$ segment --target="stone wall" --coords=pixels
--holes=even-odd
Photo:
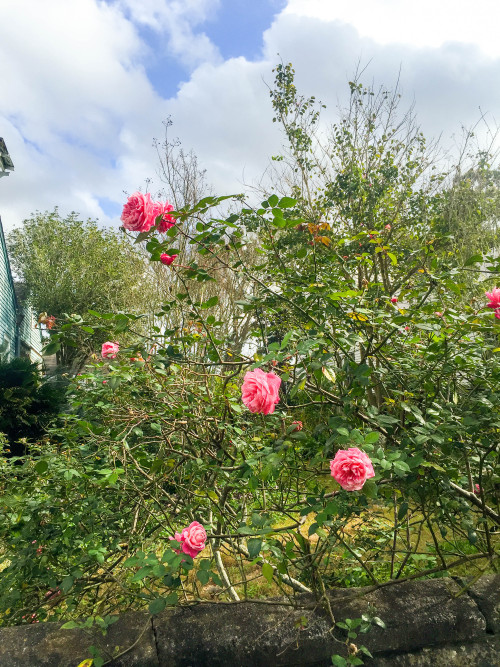
[[[332,634],[329,616],[313,597],[307,595],[298,597],[299,609],[278,600],[231,603],[202,603],[188,607],[177,607],[152,618],[140,613],[123,614],[104,637],[97,631],[61,630],[59,624],[50,623],[0,629],[0,666],[5,667],[74,667],[90,656],[89,647],[98,645],[106,656],[122,654],[107,664],[117,667],[272,667],[332,666],[331,654],[346,654],[345,636],[338,629]],[[461,582],[450,579],[400,582],[375,589],[347,589],[328,592],[331,609],[337,621],[370,613],[381,618],[386,625],[385,629],[375,626],[366,634],[361,634],[352,643],[366,646],[374,656],[363,663],[369,667],[498,667],[500,663],[500,575],[486,575],[465,590]]]

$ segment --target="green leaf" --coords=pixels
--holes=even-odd
[[[367,444],[371,444],[376,443],[379,439],[380,434],[377,432],[370,432],[364,436],[364,443]]]
[[[69,621],[62,625],[60,629],[72,629],[80,627],[78,623],[74,621]]]
[[[198,565],[201,570],[205,570],[209,572],[211,563],[210,564],[210,559],[202,559],[198,564]]]
[[[332,664],[336,667],[347,667],[348,663],[346,661],[342,656],[338,655],[333,655],[331,658]]]
[[[113,375],[111,376],[110,376],[107,382],[108,387],[109,387],[114,390],[115,389],[121,384],[122,380],[122,378],[117,375]]]
[[[277,195],[273,194],[268,199],[269,205],[272,207],[276,207],[279,201],[279,199]]]
[[[287,332],[283,339],[280,346],[280,350],[284,350],[286,348],[291,337],[293,332],[292,331],[288,331],[290,332]]]
[[[368,479],[363,486],[362,490],[364,494],[367,498],[373,499],[377,497],[378,492],[378,488],[376,483],[372,480],[374,479]]]
[[[278,205],[281,208],[290,208],[296,205],[298,201],[290,197],[285,197],[287,196],[280,198]],[[270,203],[271,203],[271,198],[269,199]],[[275,204],[270,204],[273,205]]]
[[[259,538],[252,538],[247,541],[247,546],[249,554],[250,559],[252,559],[259,555],[262,547],[262,540]]]
[[[177,604],[178,602],[178,594],[175,592],[173,592],[163,598],[165,602],[166,606],[172,606]],[[180,580],[178,580],[179,585],[180,584]],[[174,584],[175,586],[175,582],[174,580]]]
[[[270,583],[272,582],[273,576],[273,568],[270,563],[265,562],[262,566],[262,573],[266,580]]]
[[[63,593],[65,593],[69,591],[72,587],[74,582],[74,577],[72,576],[67,576],[65,577],[64,577],[61,583],[60,587]]]
[[[43,350],[42,354],[45,356],[49,356],[54,354],[58,352],[61,348],[61,344],[59,342],[55,341],[50,343],[43,349]]]
[[[319,526],[318,523],[315,522],[311,524],[308,530],[308,535],[311,536],[311,535],[316,533]]]
[[[197,572],[197,578],[201,583],[202,585],[206,585],[210,579],[210,575],[209,571],[205,570],[201,570]]]
[[[202,310],[203,309],[207,309],[213,307],[218,304],[219,298],[218,300],[218,296],[213,296],[201,305]]]
[[[407,502],[403,502],[400,507],[398,511],[397,517],[400,522],[406,515],[408,510],[408,504]]]
[[[471,256],[464,262],[464,266],[466,267],[471,266],[471,265],[482,261],[484,259],[483,258],[482,254],[476,254]]]
[[[48,464],[46,460],[41,460],[36,463],[35,468],[36,472],[40,474],[44,474],[48,469]]]
[[[159,613],[165,609],[166,605],[166,600],[163,598],[159,597],[151,601],[148,607],[150,614],[154,615]]]

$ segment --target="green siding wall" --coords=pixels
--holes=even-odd
[[[9,359],[16,355],[17,337],[17,305],[9,262],[7,252],[3,231],[0,218],[0,347],[4,355],[8,352]],[[4,348],[5,342],[9,340],[8,349]]]
[[[21,307],[16,297],[14,287],[1,220],[0,218],[0,348],[2,355],[12,358],[20,353],[25,354],[29,351],[31,361],[41,361],[42,341],[40,329],[35,328],[36,320],[32,310],[26,303]],[[7,349],[3,346],[8,342]]]

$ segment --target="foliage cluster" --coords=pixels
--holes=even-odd
[[[25,358],[17,358],[7,362],[0,363],[0,432],[6,436],[9,447],[8,453],[12,455],[18,455],[25,452],[25,447],[20,441],[38,441],[45,436],[47,427],[65,403],[66,384],[56,377],[49,381],[44,381],[38,365]]]

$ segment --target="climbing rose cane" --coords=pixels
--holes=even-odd
[[[109,359],[115,359],[119,351],[119,344],[114,342],[108,342],[103,343],[102,347],[101,354],[104,359],[108,358]]]
[[[282,379],[273,373],[266,373],[258,368],[253,371],[249,371],[245,375],[242,387],[242,401],[249,410],[254,413],[270,414],[274,412],[275,406],[279,401],[279,389]]]
[[[205,548],[205,542],[207,538],[206,532],[203,526],[198,521],[193,521],[188,527],[183,529],[181,533],[175,532],[175,536],[168,539],[173,540],[174,539],[180,543],[180,549],[174,551],[178,553],[182,552],[194,558],[198,555],[197,554]]]
[[[375,473],[370,459],[366,454],[357,448],[354,447],[347,450],[339,450],[332,461],[330,461],[331,474],[344,490],[351,491],[360,490],[368,478],[374,477]]]

